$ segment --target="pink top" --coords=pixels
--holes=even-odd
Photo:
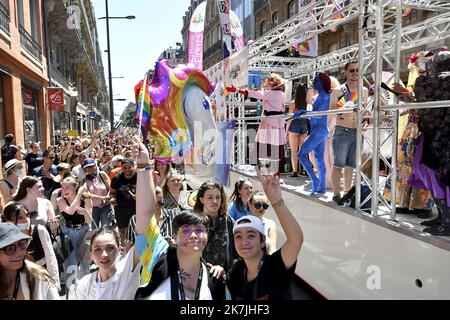
[[[108,188],[99,175],[97,175],[92,181],[87,179],[85,181],[88,191],[92,194],[99,196],[105,197],[107,196],[109,192]],[[93,206],[96,207],[100,207],[102,201],[98,199],[93,199]]]
[[[275,145],[283,145],[286,143],[285,128],[285,119],[262,119],[256,137],[256,142]],[[285,112],[285,93],[280,90],[264,90],[258,91],[248,90],[248,97],[262,100],[262,106],[264,111],[274,111]]]

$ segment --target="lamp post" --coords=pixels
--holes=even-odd
[[[113,76],[112,78],[111,61],[111,53],[110,42],[109,23],[109,19],[135,19],[136,17],[131,15],[123,17],[110,17],[109,14],[108,4],[108,0],[105,0],[106,13],[106,17],[102,17],[98,20],[104,19],[106,20],[107,42],[108,63],[109,85],[109,91],[110,113],[110,128],[111,132],[115,132],[114,123],[114,105],[112,82]]]

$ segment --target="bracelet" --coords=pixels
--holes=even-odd
[[[148,166],[141,168],[140,168],[136,171],[140,172],[143,172],[153,170],[153,166],[149,165]]]
[[[147,167],[152,165],[149,163],[145,163],[143,164],[137,164],[137,168],[140,169],[146,168]]]
[[[272,204],[272,208],[275,208],[281,206],[285,204],[283,199],[281,199],[281,200],[274,204]]]

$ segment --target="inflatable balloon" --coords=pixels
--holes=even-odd
[[[210,126],[215,125],[210,106],[208,97],[213,91],[213,86],[203,72],[191,64],[183,65],[179,65],[175,68],[171,68],[168,64],[166,59],[155,63],[155,73],[148,89],[151,97],[151,118],[149,134],[155,147],[154,157],[157,161],[165,163],[178,161],[186,157],[192,149],[193,145],[193,138],[191,134],[195,121],[206,122],[211,122]]]

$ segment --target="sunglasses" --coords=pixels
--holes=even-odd
[[[9,245],[1,249],[0,250],[4,251],[7,254],[5,255],[11,256],[15,254],[17,249],[18,248],[23,251],[25,251],[28,246],[28,240],[24,239],[14,244]]]
[[[349,72],[352,73],[357,73],[360,71],[357,69],[350,69]]]
[[[255,208],[256,209],[258,210],[262,208],[265,210],[266,210],[270,207],[269,206],[267,203],[263,202],[257,202],[253,204]]]
[[[192,226],[190,225],[183,225],[181,228],[182,234],[187,237],[189,236],[194,232],[198,235],[200,235],[206,233],[207,231],[206,227],[203,225]]]

